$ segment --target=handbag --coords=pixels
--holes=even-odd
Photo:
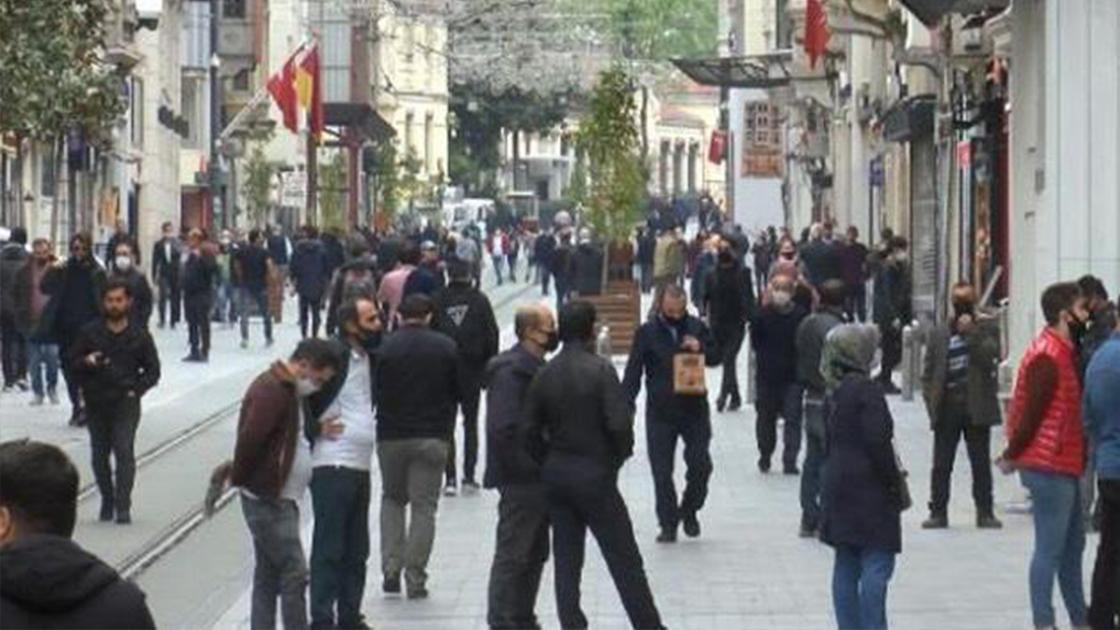
[[[673,362],[673,394],[695,396],[702,396],[707,394],[704,355],[699,353],[682,352],[674,355]]]
[[[904,512],[912,507],[913,503],[912,497],[908,483],[908,472],[903,465],[896,446],[892,439],[892,449],[898,473],[897,486],[900,512]]]

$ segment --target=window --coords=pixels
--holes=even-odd
[[[130,123],[130,140],[133,146],[138,148],[143,146],[144,116],[144,84],[142,79],[134,76],[132,79],[132,88],[130,92],[129,125]]]
[[[181,82],[181,96],[180,113],[187,120],[188,132],[182,143],[182,148],[189,149],[198,149],[202,148],[201,134],[203,119],[202,109],[203,95],[201,80],[195,76],[183,75]]]
[[[247,15],[246,12],[246,0],[224,0],[222,16],[225,18],[230,18],[245,19]]]
[[[234,76],[231,82],[231,86],[234,91],[248,91],[250,88],[250,83],[251,71],[248,67],[237,72]]]
[[[412,62],[415,50],[415,39],[414,26],[410,23],[402,25],[403,33],[403,41],[404,57],[406,62]]]
[[[424,133],[424,155],[423,164],[426,172],[432,172],[433,148],[433,130],[434,120],[433,115],[430,113],[425,116]]]

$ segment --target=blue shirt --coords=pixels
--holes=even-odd
[[[1120,332],[1114,332],[1108,340],[1094,353],[1086,371],[1083,400],[1083,420],[1090,446],[1093,450],[1096,472],[1101,479],[1120,479]]]

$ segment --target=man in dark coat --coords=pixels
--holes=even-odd
[[[2,352],[3,384],[5,392],[17,388],[25,392],[28,388],[27,378],[28,348],[26,336],[17,324],[17,297],[13,291],[16,275],[25,264],[29,257],[26,247],[27,233],[23,227],[14,227],[8,242],[0,249],[0,352]]]
[[[76,468],[63,451],[55,445],[18,439],[0,444],[0,518],[0,619],[5,628],[116,628],[134,630],[155,629],[155,623],[145,601],[144,593],[132,582],[123,580],[109,565],[83,549],[71,539],[76,519],[79,476]]]
[[[188,245],[189,249],[186,260],[183,264],[183,296],[188,326],[190,354],[182,360],[189,362],[207,362],[209,357],[210,343],[211,310],[213,299],[213,289],[219,277],[220,272],[214,256],[204,248],[202,232],[196,228],[191,230],[188,236]]]
[[[66,359],[83,326],[100,318],[101,294],[106,281],[106,274],[101,266],[92,255],[92,241],[88,234],[83,232],[71,237],[69,247],[71,256],[62,267],[48,273],[42,282],[53,296],[52,300],[56,305],[53,337],[58,342],[62,368],[72,409],[70,424],[74,426],[84,426],[86,420],[77,378]]]
[[[307,339],[310,325],[310,337],[317,337],[320,323],[322,300],[330,280],[331,272],[323,243],[319,241],[315,227],[305,226],[302,231],[302,237],[297,241],[289,265],[289,270],[299,301],[299,312],[301,336]]]
[[[482,384],[487,362],[498,353],[499,332],[492,306],[486,295],[472,285],[470,268],[464,261],[454,260],[450,266],[451,282],[447,287],[436,292],[432,299],[435,310],[432,328],[454,340],[458,349],[459,379],[463,394],[461,404],[464,427],[463,477],[462,482],[464,492],[475,492],[479,487],[474,476],[478,453],[478,415]],[[455,458],[454,437],[452,432],[450,453],[447,464],[445,492],[455,494],[457,486],[457,470]]]
[[[653,285],[653,274],[654,252],[656,245],[656,238],[652,229],[645,227],[638,230],[637,237],[637,248],[636,259],[638,263],[640,272],[640,286],[643,293],[649,293]]]
[[[153,296],[150,283],[139,268],[131,242],[127,240],[121,240],[112,252],[113,256],[109,280],[118,279],[128,283],[132,297],[129,316],[132,323],[140,328],[147,329],[153,307]]]
[[[948,527],[948,508],[951,475],[959,441],[963,434],[971,466],[977,527],[998,528],[1003,526],[993,513],[992,478],[990,443],[991,427],[1001,425],[1002,419],[997,399],[998,383],[997,370],[1000,359],[999,333],[991,318],[984,318],[977,312],[975,288],[963,281],[952,288],[953,319],[933,327],[928,340],[922,376],[922,391],[934,436],[931,482],[930,518],[921,525],[928,530]]]
[[[845,302],[845,310],[850,320],[865,321],[867,308],[866,300],[867,260],[869,253],[867,247],[859,241],[859,230],[854,226],[850,226],[847,231],[846,240],[838,245],[843,279],[848,293]]]
[[[736,412],[742,403],[737,377],[737,365],[738,357],[745,335],[745,326],[755,312],[755,300],[751,270],[740,263],[728,239],[722,239],[719,244],[716,266],[707,277],[703,293],[706,304],[706,310],[714,337],[721,350],[722,378],[719,394],[717,398],[717,410],[721,412],[726,408]]]
[[[666,285],[662,290],[656,315],[638,329],[627,364],[622,385],[632,409],[642,384],[643,372],[646,380],[646,437],[656,496],[656,509],[660,530],[658,542],[676,542],[678,525],[682,523],[686,536],[695,537],[701,533],[697,513],[705,503],[712,466],[710,454],[711,428],[707,397],[703,394],[683,394],[674,392],[674,359],[680,353],[702,353],[708,366],[718,365],[721,357],[719,348],[704,322],[687,313],[687,294],[677,285]],[[684,458],[687,469],[685,490],[679,504],[673,477],[677,439],[684,443]]]
[[[534,608],[549,545],[548,497],[540,478],[540,470],[529,449],[524,404],[530,382],[544,364],[544,355],[556,349],[558,338],[553,317],[548,309],[540,305],[521,307],[516,314],[514,323],[518,344],[488,362],[486,377],[487,401],[486,435],[487,439],[487,457],[484,486],[500,490],[495,550],[489,579],[487,620],[491,630],[516,630],[539,627]]]
[[[557,245],[556,238],[551,231],[543,232],[535,239],[534,246],[534,255],[538,270],[542,291],[542,295],[549,296],[549,285],[552,272],[551,265],[552,257]]]
[[[530,443],[550,497],[557,609],[562,628],[588,628],[588,621],[580,606],[580,586],[587,528],[591,530],[598,543],[633,627],[647,629],[663,628],[645,572],[626,504],[617,487],[618,471],[633,452],[633,417],[613,365],[593,352],[596,317],[594,305],[577,300],[564,306],[559,317],[559,334],[564,349],[538,373],[527,393],[526,408]]]
[[[902,329],[913,319],[911,303],[912,292],[908,256],[908,241],[902,237],[892,237],[887,254],[879,269],[874,286],[874,322],[879,327],[881,339],[882,358],[878,380],[888,394],[896,394],[900,392],[891,379],[892,371],[901,363],[902,353]]]
[[[180,319],[181,297],[181,269],[182,245],[175,235],[171,222],[165,222],[162,227],[162,238],[153,245],[151,260],[151,280],[158,288],[158,327],[164,327],[168,320],[168,308],[170,304],[170,325],[173,329]]]
[[[233,275],[241,289],[238,313],[240,319],[241,347],[247,347],[248,341],[250,305],[255,305],[258,313],[262,317],[266,345],[271,345],[273,341],[271,313],[268,298],[268,279],[274,272],[274,263],[264,245],[264,240],[260,230],[254,229],[249,231],[249,240],[246,245],[238,249],[231,262]]]
[[[571,263],[571,290],[580,296],[588,296],[601,294],[602,289],[604,257],[602,248],[592,241],[590,230],[582,228],[579,235],[579,243],[572,254]]]
[[[569,293],[572,289],[572,264],[573,248],[571,242],[571,230],[563,230],[559,236],[557,244],[552,254],[549,264],[555,287],[557,310],[568,300]]]

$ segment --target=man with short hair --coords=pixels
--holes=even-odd
[[[183,265],[183,297],[187,320],[190,352],[183,360],[189,362],[207,362],[209,357],[211,334],[211,309],[213,302],[213,291],[220,273],[215,257],[209,252],[203,249],[203,232],[195,227],[188,234],[188,251],[187,258]]]
[[[92,239],[88,233],[80,232],[71,236],[69,243],[70,256],[62,266],[52,268],[42,282],[43,287],[49,287],[55,315],[50,323],[52,336],[58,343],[62,369],[66,383],[68,396],[72,405],[70,426],[85,426],[87,415],[83,405],[78,378],[71,370],[73,363],[67,359],[71,354],[71,349],[82,329],[91,322],[97,321],[101,318],[100,308],[106,277],[104,270],[92,254]]]
[[[0,250],[0,358],[2,363],[3,381],[3,391],[7,392],[16,389],[27,392],[27,340],[16,321],[17,296],[13,292],[15,278],[29,257],[26,247],[27,233],[25,228],[18,226],[12,229],[9,239]]]
[[[28,368],[33,396],[31,404],[35,406],[42,405],[46,395],[52,404],[59,404],[57,389],[59,365],[58,347],[53,330],[53,324],[57,311],[57,303],[51,294],[57,287],[43,281],[49,276],[55,260],[48,238],[37,238],[33,243],[31,256],[15,276],[12,289],[16,323],[28,343]]]
[[[102,499],[99,519],[105,521],[116,519],[117,524],[130,524],[131,493],[135,475],[134,441],[141,414],[140,399],[160,380],[160,363],[154,342],[148,331],[130,321],[132,294],[128,281],[118,278],[109,281],[103,293],[102,308],[104,319],[90,323],[82,329],[67,358],[78,381],[87,407],[92,467]],[[110,464],[110,453],[115,461],[115,476]]]
[[[878,380],[887,394],[898,394],[901,390],[892,382],[892,372],[900,364],[902,356],[902,330],[913,319],[911,301],[912,294],[908,252],[908,241],[902,237],[891,237],[874,283],[874,323],[879,326],[882,357]]]
[[[255,305],[263,321],[266,345],[271,346],[273,342],[272,323],[268,297],[268,278],[274,273],[274,264],[265,246],[260,230],[254,229],[249,231],[249,241],[247,245],[238,249],[232,263],[235,277],[240,288],[240,305],[238,309],[240,318],[241,347],[246,348],[248,343],[250,305]]]
[[[134,583],[122,579],[112,567],[79,546],[71,539],[76,521],[79,475],[74,465],[63,451],[54,445],[24,439],[0,443],[0,557],[0,622],[6,628],[123,628],[143,630],[156,628],[143,594]]]
[[[312,455],[303,428],[306,411],[304,399],[319,391],[340,369],[339,347],[334,342],[314,338],[301,341],[289,359],[275,362],[252,382],[242,400],[233,462],[229,470],[230,482],[240,490],[242,510],[253,541],[255,563],[251,601],[250,626],[253,630],[271,630],[276,627],[277,597],[285,630],[303,630],[308,627],[306,601],[307,567],[300,537],[299,504],[305,493],[312,475]]]
[[[866,320],[866,288],[868,248],[859,241],[859,229],[853,225],[847,229],[846,238],[843,242],[838,244],[842,276],[846,289],[846,295],[844,308],[849,320],[862,322]]]
[[[120,279],[128,284],[132,297],[129,316],[133,324],[141,328],[147,329],[149,320],[153,309],[153,297],[151,287],[148,280],[137,266],[136,253],[130,240],[125,239],[119,241],[112,252],[113,256],[109,280]]]
[[[400,593],[403,572],[409,600],[428,597],[426,569],[435,536],[435,517],[443,474],[449,455],[449,442],[454,426],[456,408],[462,397],[456,344],[447,336],[429,329],[434,313],[433,300],[422,294],[413,294],[402,300],[399,310],[400,326],[381,343],[375,373],[375,388],[378,393],[377,424],[377,449],[382,481],[382,495],[380,523],[383,589],[387,593]],[[410,506],[409,524],[406,529],[405,507]]]
[[[487,412],[486,426],[487,458],[484,485],[500,491],[496,540],[489,581],[487,621],[492,630],[519,630],[539,627],[534,608],[544,565],[548,557],[549,529],[547,492],[540,480],[539,465],[535,462],[529,449],[524,403],[530,383],[544,363],[544,357],[558,346],[558,337],[553,316],[546,307],[538,305],[520,307],[515,315],[514,325],[518,343],[489,362],[486,370]]]
[[[1085,544],[1085,526],[1080,507],[1080,477],[1084,469],[1085,451],[1081,412],[1081,385],[1078,378],[1074,331],[1082,327],[1089,316],[1084,299],[1075,283],[1055,283],[1042,293],[1041,306],[1047,324],[1030,344],[1020,362],[1006,425],[1008,445],[996,462],[1005,474],[1018,470],[1023,484],[1031,493],[1035,540],[1029,575],[1029,588],[1033,622],[1036,628],[1054,627],[1056,619],[1052,601],[1053,584],[1056,575],[1072,627],[1082,627],[1087,625],[1087,612],[1082,581],[1082,554]]]
[[[176,236],[171,222],[165,222],[162,226],[162,237],[153,244],[151,260],[151,279],[158,289],[158,324],[161,329],[169,322],[173,329],[180,319],[181,299],[180,287],[181,283],[181,244]],[[168,319],[168,306],[170,306],[170,313]]]
[[[382,278],[378,288],[378,299],[382,307],[387,312],[390,329],[396,328],[398,322],[396,313],[404,297],[405,285],[421,260],[421,254],[416,244],[410,240],[406,240],[402,244],[398,254],[398,264]]]
[[[331,270],[324,244],[318,237],[318,229],[309,225],[302,228],[289,261],[289,272],[298,301],[301,338],[318,337],[323,299],[331,277]]]
[[[595,306],[579,299],[564,305],[559,316],[559,336],[564,349],[537,374],[529,388],[525,404],[530,447],[550,497],[557,611],[562,628],[588,628],[588,621],[580,605],[580,585],[585,551],[586,533],[589,528],[598,543],[633,628],[662,629],[661,620],[643,566],[626,504],[618,489],[618,470],[633,453],[633,416],[612,363],[593,351],[596,319]]]

